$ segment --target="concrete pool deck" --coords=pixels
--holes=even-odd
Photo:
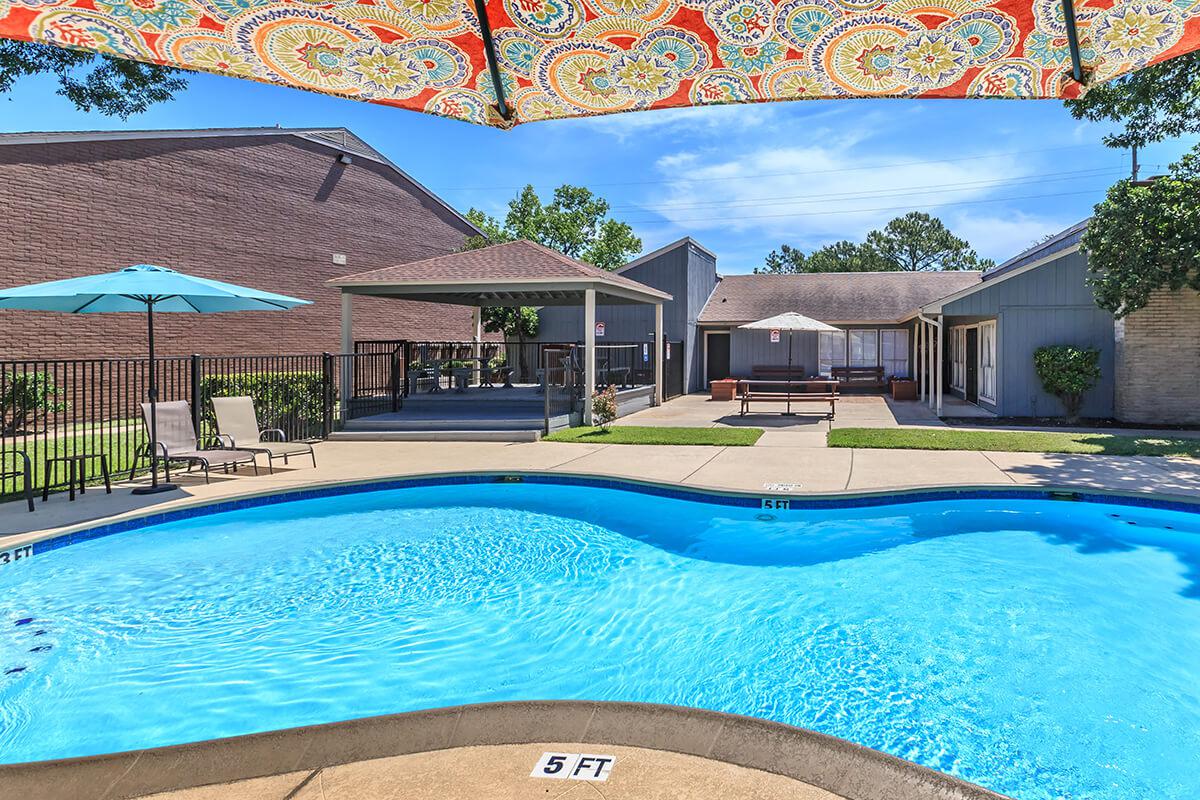
[[[0,784],[10,797],[26,800],[470,800],[625,800],[713,798],[746,800],[1005,800],[1001,796],[966,782],[841,739],[763,719],[668,705],[578,700],[489,703],[401,713],[95,757],[0,766]],[[547,756],[560,753],[571,777],[546,777]],[[609,769],[601,771],[601,758],[609,758]]]
[[[640,800],[705,797],[733,800],[844,800],[842,796],[787,777],[709,759],[658,750],[587,743],[539,743],[524,745],[475,746],[375,759],[325,768],[140,796],[140,800],[386,800],[445,800],[452,798],[523,800]],[[530,778],[528,771],[544,752],[591,753],[599,750],[614,757],[619,767],[604,783]]]
[[[128,488],[139,483],[117,482],[110,496],[95,487],[72,503],[60,492],[30,514],[21,502],[0,503],[0,551],[39,540],[77,525],[245,495],[301,488],[308,485],[421,474],[466,471],[538,471],[620,477],[708,489],[805,494],[901,490],[945,486],[1063,486],[1200,498],[1200,461],[1178,458],[990,452],[848,449],[825,448],[823,432],[819,446],[806,433],[769,429],[755,447],[597,445],[550,442],[323,442],[315,446],[319,466],[277,466],[275,474],[214,474],[208,486],[198,474],[176,476],[180,491],[148,496],[132,496]]]

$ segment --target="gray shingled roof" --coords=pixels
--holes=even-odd
[[[877,272],[809,273],[782,275],[733,275],[722,278],[699,316],[701,324],[740,324],[792,311],[826,322],[898,322],[914,315],[920,306],[980,282],[980,273],[975,271],[943,272]]]
[[[346,286],[378,284],[445,283],[524,283],[542,281],[562,281],[568,283],[590,282],[622,288],[664,299],[670,299],[670,295],[628,278],[570,258],[554,250],[528,240],[520,240],[344,276],[330,281],[331,286]]]
[[[983,280],[987,281],[1012,270],[1045,258],[1079,244],[1091,219],[1088,218],[1077,223],[1043,242],[1034,245],[996,267],[984,273]]]

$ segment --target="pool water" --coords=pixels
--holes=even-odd
[[[677,704],[763,717],[832,734],[953,774],[1016,798],[1195,798],[1200,787],[1200,515],[1093,503],[1029,500],[916,502],[862,509],[763,511],[598,488],[537,484],[484,484],[401,489],[279,504],[194,518],[84,542],[11,565],[0,572],[0,763],[79,756],[463,703],[531,699],[625,700]]]

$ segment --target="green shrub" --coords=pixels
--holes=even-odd
[[[13,435],[33,428],[48,416],[67,410],[67,401],[57,399],[62,392],[48,373],[39,371],[34,372],[15,371],[0,375],[0,407],[4,414],[0,431],[4,435]]]
[[[1068,420],[1072,422],[1078,420],[1084,394],[1095,386],[1102,374],[1098,364],[1100,353],[1099,349],[1090,347],[1084,348],[1067,345],[1037,347],[1034,353],[1035,369],[1045,391],[1058,397],[1063,402]]]
[[[616,387],[611,385],[601,391],[595,392],[592,399],[592,406],[593,422],[603,430],[610,423],[617,418],[617,410]]]
[[[293,372],[241,373],[206,376],[201,379],[199,390],[203,418],[212,423],[211,397],[248,396],[252,397],[260,428],[281,428],[293,436],[311,436],[320,432],[324,415],[324,383],[320,372],[297,371]]]

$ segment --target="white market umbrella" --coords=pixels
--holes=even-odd
[[[795,331],[819,332],[824,331],[838,331],[839,329],[831,325],[795,312],[786,312],[774,316],[738,326],[742,329],[759,330],[773,330],[788,331],[787,387],[788,401],[786,407],[785,414],[790,414],[791,375],[792,357],[792,336]]]

